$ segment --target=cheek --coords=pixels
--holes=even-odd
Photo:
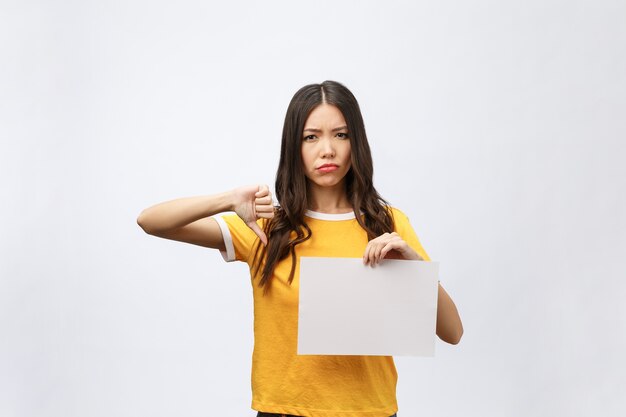
[[[345,155],[345,159],[349,164],[351,160],[351,147],[349,143],[348,142],[347,150],[346,148]]]
[[[308,153],[303,147],[301,153],[301,158],[303,165],[304,169],[308,170],[312,163],[311,154],[310,150]]]

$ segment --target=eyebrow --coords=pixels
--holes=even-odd
[[[315,132],[321,132],[321,129],[313,128],[307,128],[302,131],[304,132],[308,131]],[[347,130],[347,126],[343,126],[339,127],[332,129],[332,132],[334,132],[342,130]]]

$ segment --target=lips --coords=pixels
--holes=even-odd
[[[339,168],[338,165],[332,164],[324,164],[317,168],[317,170],[326,173],[331,172],[336,170]]]

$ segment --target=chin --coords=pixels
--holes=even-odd
[[[342,184],[342,181],[317,181],[313,183],[320,187],[329,188],[333,188],[338,186]]]

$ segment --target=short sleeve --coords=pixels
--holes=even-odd
[[[422,246],[406,215],[398,209],[392,208],[392,214],[393,212],[395,230],[409,246],[417,252],[425,261],[430,261],[430,258]]]
[[[248,262],[259,238],[243,221],[237,214],[227,214],[229,215],[213,216],[220,228],[225,246],[225,251],[220,251],[225,261],[230,262],[237,260],[238,261]],[[264,228],[259,220],[259,227]]]

